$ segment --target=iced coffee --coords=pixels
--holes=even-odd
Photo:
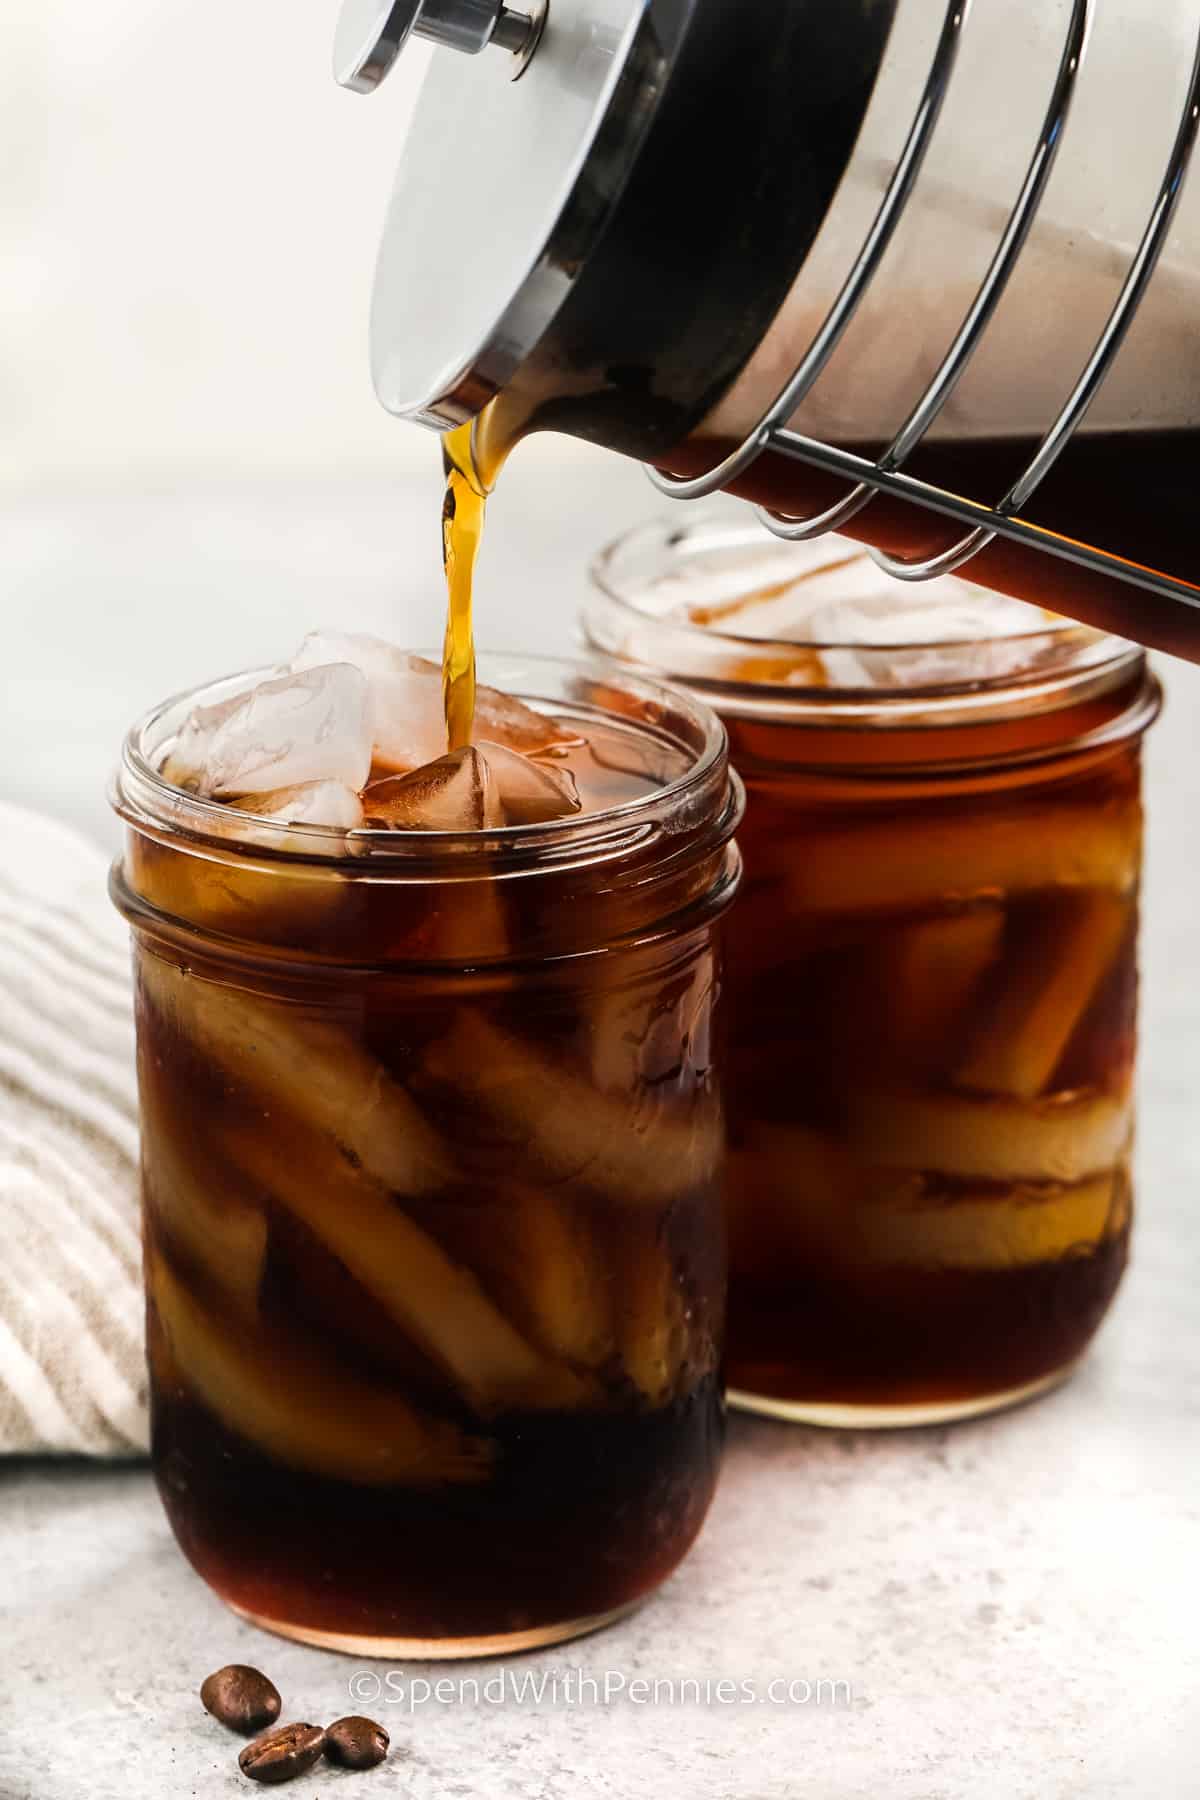
[[[606,1622],[660,1583],[691,1545],[710,1503],[720,1450],[725,1257],[720,1190],[723,1126],[712,1014],[719,987],[717,925],[736,888],[739,792],[728,776],[722,728],[703,708],[639,680],[535,661],[484,668],[471,743],[447,753],[440,669],[380,642],[325,633],[310,638],[288,665],[230,681],[161,708],[130,735],[117,785],[127,842],[113,885],[135,939],[154,1466],[169,1520],[191,1563],[225,1600],[258,1623],[314,1643],[377,1654],[451,1655],[547,1643]]]
[[[588,629],[602,648],[681,677],[723,714],[747,795],[744,890],[728,934],[731,1289],[729,1359],[732,1396],[757,1409],[828,1423],[883,1424],[961,1416],[1026,1396],[1064,1377],[1083,1354],[1118,1288],[1129,1250],[1141,843],[1140,743],[1159,701],[1142,653],[1123,643],[949,578],[911,591],[881,575],[853,544],[783,545],[722,513],[701,526],[641,531],[602,558]]]

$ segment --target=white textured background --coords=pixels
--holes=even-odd
[[[6,0],[0,16],[0,476],[5,484],[96,478],[114,482],[176,470],[380,470],[413,450],[410,436],[378,413],[368,384],[365,323],[377,236],[424,55],[420,47],[372,101],[338,90],[329,69],[336,0],[205,0]]]

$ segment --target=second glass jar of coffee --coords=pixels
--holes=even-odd
[[[1122,1279],[1130,1242],[1139,885],[1142,843],[1140,742],[1160,703],[1144,654],[1123,642],[947,580],[914,595],[887,580],[853,545],[782,546],[729,515],[680,528],[648,526],[601,557],[586,624],[600,649],[682,680],[723,715],[747,794],[744,889],[728,930],[730,1320],[730,1397],[752,1409],[824,1424],[887,1425],[964,1417],[1022,1399],[1065,1378],[1085,1351]]]

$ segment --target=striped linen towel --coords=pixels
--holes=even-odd
[[[128,936],[106,895],[106,857],[67,827],[0,802],[0,1453],[134,1454],[146,1448],[147,1432],[137,1188],[138,1137]]]

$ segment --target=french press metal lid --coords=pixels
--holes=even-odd
[[[617,377],[594,434],[634,454],[653,455],[717,399],[777,310],[849,159],[887,36],[893,0],[841,0],[835,30],[820,5],[782,0],[520,0],[520,9],[485,0],[346,0],[334,50],[337,79],[359,92],[377,87],[412,34],[438,43],[403,155],[380,256],[371,331],[374,384],[388,410],[439,428],[460,424],[517,375],[550,391]],[[697,118],[707,114],[712,126],[696,139]]]

